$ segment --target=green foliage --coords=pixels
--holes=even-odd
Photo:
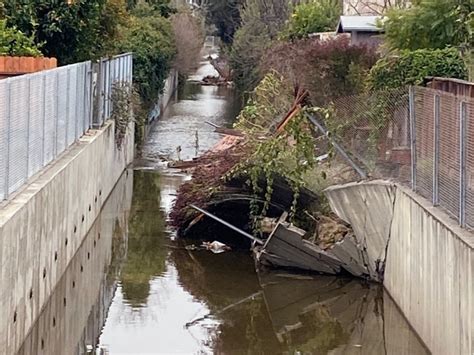
[[[263,76],[260,71],[259,67],[262,56],[276,38],[283,27],[288,15],[288,3],[284,0],[277,0],[269,2],[262,0],[247,0],[241,12],[241,20],[242,24],[235,34],[234,40],[230,56],[230,64],[233,70],[233,79],[237,88],[241,91],[250,91],[254,89]]]
[[[170,21],[162,17],[157,15],[138,18],[133,16],[131,20],[128,28],[119,28],[122,33],[122,37],[117,44],[117,50],[120,52],[134,52],[134,63],[133,74],[137,89],[144,104],[149,106],[155,101],[163,88],[164,82],[168,74],[175,53],[175,49]]]
[[[137,16],[149,16],[158,14],[160,16],[165,17],[169,17],[171,14],[176,13],[176,9],[171,5],[171,0],[126,0],[126,5],[127,9],[133,12]],[[148,7],[152,10],[145,14],[141,11],[147,7]],[[135,12],[138,8],[141,13]]]
[[[28,36],[33,36],[36,43],[44,43],[41,49],[45,56],[56,57],[61,64],[65,64],[90,59],[100,55],[105,43],[102,34],[103,25],[101,21],[107,0],[75,0],[69,4],[65,1],[49,0],[5,0],[5,10],[8,26],[15,26]]]
[[[240,23],[240,8],[242,4],[243,0],[208,0],[206,7],[206,11],[207,23],[215,26],[217,30],[217,34],[225,44],[231,44],[235,33]]]
[[[369,89],[376,90],[395,88],[410,85],[418,85],[422,83],[425,77],[430,76],[445,77],[463,79],[467,79],[467,68],[458,50],[451,48],[445,49],[422,49],[414,51],[402,51],[397,55],[388,56],[379,60],[370,71],[368,82]]]
[[[291,108],[292,96],[289,90],[290,86],[282,77],[273,72],[266,75],[254,91],[250,99],[238,118],[236,126],[246,133],[248,149],[251,155],[238,164],[228,173],[227,178],[239,176],[244,176],[248,177],[247,183],[253,191],[253,198],[250,205],[251,219],[252,226],[255,234],[259,233],[261,220],[268,210],[272,196],[274,178],[278,176],[284,178],[293,189],[293,201],[290,212],[291,219],[295,216],[300,191],[304,184],[304,177],[307,171],[314,166],[314,139],[303,115],[299,114],[288,123],[282,132],[274,132],[274,123],[284,113]],[[263,205],[258,201],[262,192],[265,196]],[[262,136],[266,130],[268,132]]]
[[[393,9],[387,13],[387,18],[383,25],[385,30],[385,36],[390,48],[414,50],[424,48],[444,48],[447,46],[458,46],[465,45],[472,46],[474,26],[474,2],[471,0],[422,0],[409,9]]]
[[[339,19],[339,17],[342,13],[341,2],[337,0],[308,0],[307,2],[303,2],[296,5],[290,18],[287,23],[282,35],[283,38],[300,38],[307,37],[310,33],[321,32],[334,31]]]
[[[6,26],[6,20],[0,20],[0,55],[21,56],[32,56],[34,57],[42,55],[40,51],[34,42],[33,38],[27,36],[17,29],[15,27],[11,28]]]

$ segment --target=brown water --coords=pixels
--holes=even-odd
[[[100,216],[64,275],[20,353],[69,354],[209,354],[423,354],[427,353],[388,295],[380,287],[355,280],[321,276],[312,277],[276,272],[258,275],[249,252],[230,252],[215,254],[208,251],[186,249],[185,241],[176,241],[173,232],[167,227],[167,216],[179,187],[188,176],[162,168],[161,157],[175,155],[178,144],[182,147],[181,158],[193,157],[196,149],[190,142],[197,129],[199,137],[198,153],[209,148],[219,139],[210,126],[203,124],[204,119],[226,125],[235,117],[235,107],[231,90],[191,85],[186,87],[164,117],[152,130],[144,150],[146,159],[137,162],[137,170],[125,173],[109,198]],[[76,284],[76,292],[71,292],[67,286],[73,279]],[[67,295],[67,308],[63,303]]]

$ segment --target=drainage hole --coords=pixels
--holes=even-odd
[[[57,261],[58,257],[58,255],[57,250],[54,255],[54,260]]]
[[[99,190],[99,196],[103,195],[102,194],[102,190]]]
[[[84,222],[85,218],[84,213],[82,216],[82,224]]]
[[[46,268],[44,268],[43,271],[43,279],[47,278],[46,277]]]
[[[66,238],[65,241],[65,246],[69,245],[68,244],[68,238]]]
[[[96,194],[95,199],[95,203],[97,203],[97,199],[98,199]]]
[[[33,296],[33,291],[31,288],[29,294],[29,299],[31,300]]]
[[[81,274],[83,271],[83,265],[81,265],[80,270]]]
[[[90,259],[90,252],[88,252],[87,255],[87,259]]]
[[[66,298],[63,298],[63,302],[65,308],[66,306]]]
[[[75,224],[74,228],[74,232],[75,234],[77,230],[77,226]]]
[[[56,325],[56,319],[57,318],[53,317],[53,321],[52,322],[54,328]]]
[[[44,339],[41,339],[41,348],[43,351],[44,347]]]
[[[90,203],[88,209],[90,213],[91,210],[91,205]]]
[[[96,240],[94,240],[93,245],[95,249],[96,246]]]
[[[13,322],[16,323],[17,319],[17,313],[15,310],[13,317]]]
[[[75,288],[75,281],[72,282],[72,287]]]
[[[101,236],[100,232],[99,234],[98,232],[98,238],[100,241]]]

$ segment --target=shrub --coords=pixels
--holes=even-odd
[[[6,26],[6,20],[0,20],[0,55],[21,56],[41,56],[41,52],[35,44],[33,38],[27,36],[16,28],[10,28]]]
[[[316,39],[307,39],[290,42],[281,42],[269,49],[263,61],[262,68],[274,69],[289,79],[297,87],[308,89],[312,104],[320,106],[324,105],[338,97],[357,94],[364,89],[363,85],[368,71],[376,61],[378,57],[373,48],[361,45],[351,45],[350,40],[344,37],[338,37],[324,42]]]
[[[446,77],[462,79],[467,79],[467,68],[458,50],[452,48],[446,49],[422,49],[414,51],[405,50],[396,55],[392,55],[381,59],[377,62],[371,70],[368,80],[368,87],[375,90],[395,88],[408,85],[418,85],[422,83],[425,77],[430,76]]]
[[[321,32],[334,31],[342,11],[341,2],[337,0],[310,0],[296,5],[290,18],[287,23],[282,35],[283,38],[300,38],[307,37],[310,33]]]
[[[145,106],[149,106],[157,100],[158,94],[162,91],[165,80],[169,72],[175,53],[175,49],[170,21],[158,15],[138,18],[132,17],[128,28],[121,28],[122,37],[117,44],[117,50],[120,52],[134,52],[134,66],[133,70],[134,82],[136,83],[138,92]]]

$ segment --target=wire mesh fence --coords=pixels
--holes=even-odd
[[[97,94],[95,98],[95,103],[93,119],[93,127],[100,127],[106,120],[110,118],[113,108],[113,103],[111,99],[113,85],[118,82],[125,82],[132,83],[133,63],[133,59],[131,53],[127,53],[109,58],[104,58],[100,60],[96,67],[98,77],[97,90]]]
[[[79,63],[41,72],[0,80],[0,202],[23,185],[26,181],[68,148],[92,126],[93,108],[98,104],[102,105],[102,116],[95,118],[95,126],[99,126],[110,117],[112,106],[110,101],[111,87],[117,80],[132,81],[132,57],[130,53],[101,61],[93,71],[91,61]],[[94,79],[103,75],[102,82]]]
[[[414,190],[432,201],[433,205],[439,205],[459,221],[460,225],[474,227],[474,152],[474,99],[468,97],[422,87],[414,87],[412,91],[412,115],[414,134],[413,145],[414,149],[413,160],[413,178],[412,185]]]
[[[359,95],[344,97],[335,100],[329,108],[331,113],[323,120],[327,130],[332,137],[354,161],[370,177],[389,177],[404,180],[410,180],[410,142],[409,95],[407,87],[394,90],[371,92]]]
[[[325,121],[325,128],[347,155],[371,177],[392,179],[411,186],[413,190],[431,201],[433,205],[441,207],[458,220],[461,226],[474,227],[474,99],[470,97],[424,87],[409,87],[395,90],[369,93],[335,100],[331,108],[332,113]]]

